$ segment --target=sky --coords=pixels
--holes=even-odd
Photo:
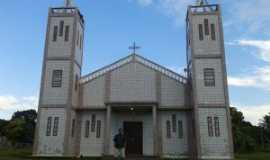
[[[137,53],[177,72],[183,74],[183,69],[186,65],[185,52],[185,19],[186,9],[188,5],[194,4],[196,0],[91,0],[73,0],[75,5],[79,7],[86,20],[83,69],[82,73],[84,75],[130,54],[128,47],[135,41],[141,48]],[[245,119],[256,125],[262,117],[270,111],[270,11],[270,0],[208,0],[209,3],[217,3],[221,4],[222,10],[228,76],[230,100],[230,104],[244,113]],[[42,60],[43,56],[48,12],[48,8],[62,6],[65,0],[9,0],[7,1],[1,1],[0,10],[0,19],[2,19],[0,29],[0,119],[9,119],[14,111],[29,109],[37,109],[41,75]]]

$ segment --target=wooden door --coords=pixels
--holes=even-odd
[[[143,149],[143,133],[142,122],[124,122],[124,133],[126,137],[126,146],[125,151],[127,156],[135,156],[142,155]]]

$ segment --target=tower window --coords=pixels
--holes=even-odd
[[[205,35],[209,35],[209,24],[208,19],[204,19],[204,23]]]
[[[174,113],[172,116],[172,131],[175,132],[176,132],[176,122],[177,124],[176,119],[176,115]]]
[[[88,138],[89,136],[89,131],[90,121],[88,119],[85,124],[85,137]]]
[[[52,81],[52,86],[53,88],[57,87],[61,87],[62,85],[62,72],[64,71],[60,70],[53,70]]]
[[[76,92],[78,88],[78,82],[79,84],[78,79],[79,79],[77,74],[76,73],[75,80],[75,88],[74,88]]]
[[[208,133],[209,137],[213,137],[213,130],[212,117],[207,117],[208,129]]]
[[[79,46],[79,34],[80,36],[79,31],[78,29],[77,36],[77,46]]]
[[[69,26],[65,26],[65,41],[69,41],[69,33],[70,27]]]
[[[211,38],[212,40],[216,40],[215,26],[215,24],[211,24]]]
[[[64,26],[64,21],[60,21],[60,27],[59,36],[63,37],[61,36],[63,36]]]
[[[166,126],[167,134],[166,135],[168,139],[171,138],[171,125],[169,120],[166,121]]]
[[[199,40],[201,40],[202,41],[204,37],[203,36],[203,25],[201,24],[198,25],[199,35]]]
[[[182,121],[179,120],[178,123],[178,138],[181,138],[179,139],[183,138],[183,125]]]
[[[100,138],[101,136],[101,120],[97,120],[97,127],[96,138]]]
[[[75,121],[76,123],[75,119],[72,119],[72,125],[71,132],[71,136],[74,137],[75,133]]]
[[[96,122],[96,116],[97,115],[93,114],[91,120],[91,132],[95,132]]]
[[[218,137],[220,136],[220,132],[219,121],[219,117],[214,117],[215,131],[215,136]]]
[[[210,87],[216,86],[215,85],[215,72],[213,68],[205,68],[204,71],[204,82],[205,86]]]
[[[50,136],[51,134],[51,127],[52,121],[52,117],[48,117],[47,122],[46,136]]]
[[[83,43],[82,35],[80,35],[80,49],[82,49],[82,44],[83,46],[82,42]]]
[[[58,27],[59,26],[54,26],[53,31],[53,41],[57,41]]]
[[[53,136],[57,136],[58,134],[59,118],[60,117],[55,117],[54,120],[53,132]]]

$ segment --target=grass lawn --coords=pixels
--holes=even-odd
[[[270,152],[257,152],[255,153],[236,154],[236,156],[235,154],[236,160],[270,160]]]
[[[17,150],[13,149],[0,149],[0,159],[3,160],[14,160],[27,159],[25,158],[31,155],[31,149],[17,149],[19,150],[15,149]]]
[[[0,149],[0,160],[63,160],[72,160],[68,158],[30,158],[32,151],[31,149]],[[250,153],[240,154],[236,154],[236,159],[234,160],[270,160],[270,151],[266,152],[260,152]],[[87,158],[84,160],[97,160],[99,159],[93,158]]]
[[[79,159],[65,158],[33,158],[31,157],[32,153],[32,149],[0,149],[0,160],[77,160]],[[82,160],[100,160],[97,158],[85,158]]]

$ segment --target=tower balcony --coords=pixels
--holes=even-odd
[[[69,16],[76,16],[78,15],[82,23],[83,24],[84,24],[84,20],[83,16],[77,7],[57,7],[55,8],[50,8],[49,11],[49,16],[61,16],[59,17],[64,16],[62,17]]]
[[[188,13],[195,14],[206,14],[204,13],[208,14],[219,12],[220,8],[221,7],[217,4],[208,4],[210,5],[206,4],[208,5],[199,5],[189,6],[188,9]]]

